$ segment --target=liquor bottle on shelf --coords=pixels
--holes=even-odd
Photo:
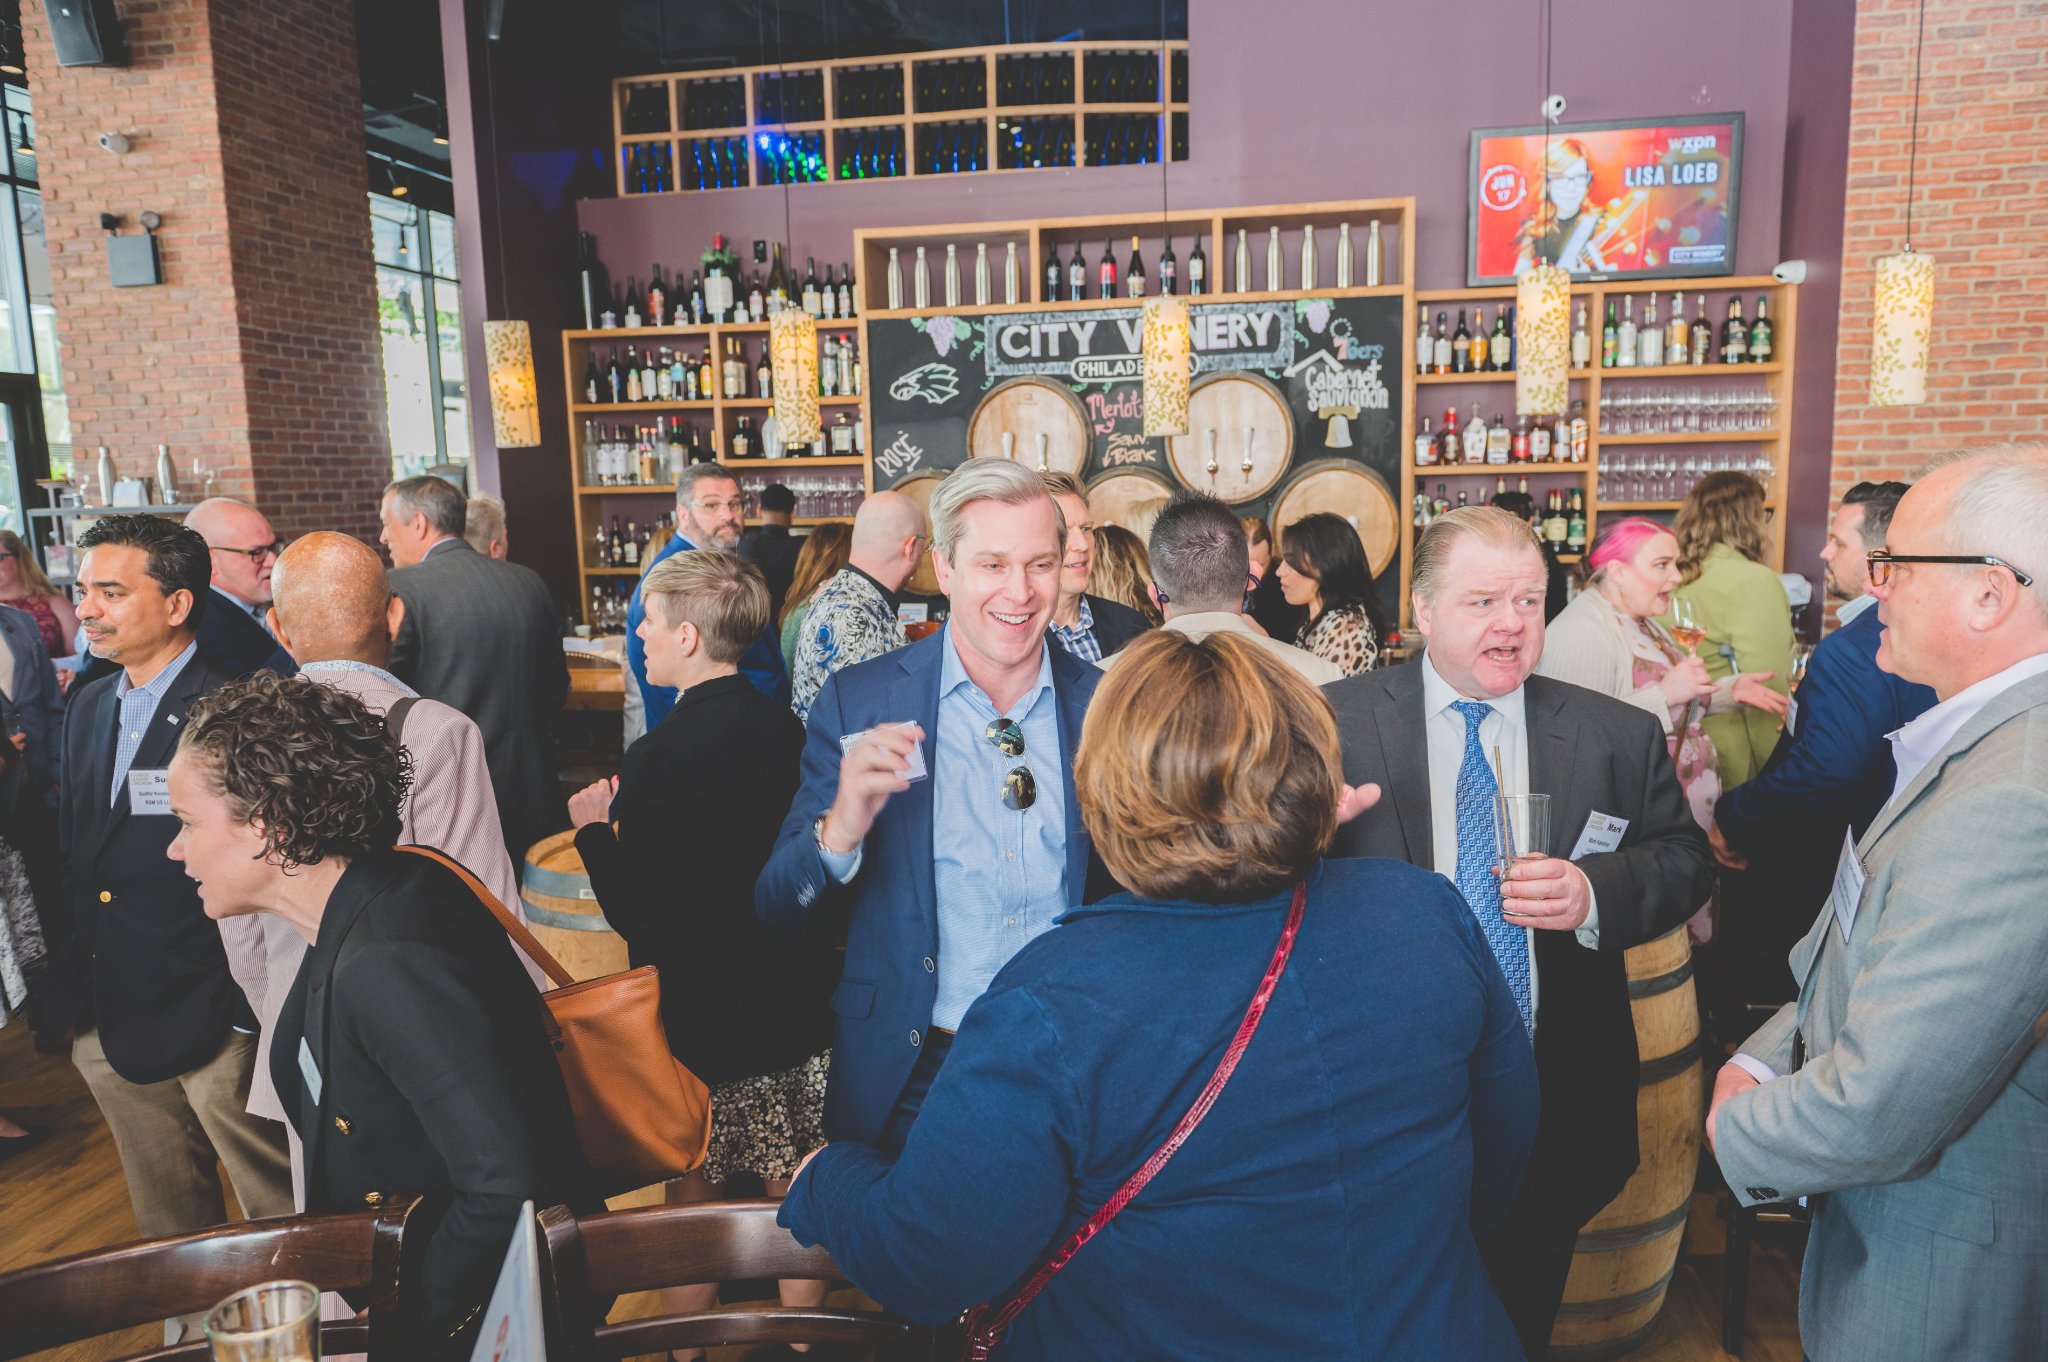
[[[1552,420],[1552,427],[1548,444],[1550,461],[1564,463],[1571,462],[1572,434],[1569,416],[1561,411]]]
[[[1576,322],[1570,341],[1571,367],[1576,370],[1584,370],[1589,366],[1591,354],[1591,341],[1586,304],[1583,299],[1577,305]]]
[[[1435,333],[1431,351],[1433,372],[1440,375],[1451,373],[1455,352],[1447,325],[1446,314],[1440,310],[1437,314]]]
[[[608,560],[611,565],[624,566],[625,540],[619,516],[614,513],[610,519],[610,527],[608,547]]]
[[[1048,253],[1043,272],[1043,292],[1041,301],[1048,302],[1058,301],[1062,297],[1065,268],[1059,259],[1056,241],[1048,240]]]
[[[1417,492],[1414,497],[1411,526],[1418,532],[1426,528],[1433,519],[1433,509],[1425,493]]]
[[[704,323],[706,315],[706,306],[703,284],[698,271],[693,269],[691,279],[690,311],[692,322],[700,325]]]
[[[892,310],[901,309],[904,304],[903,277],[899,251],[899,247],[891,246],[889,250],[889,260],[887,270],[887,306]]]
[[[1207,264],[1204,254],[1200,235],[1196,234],[1188,263],[1188,292],[1191,297],[1202,296],[1206,289],[1206,276]]]
[[[643,401],[656,401],[658,394],[658,382],[655,370],[653,346],[643,353],[640,374],[641,397]]]
[[[1748,348],[1747,341],[1748,329],[1742,314],[1741,298],[1737,295],[1729,300],[1728,311],[1721,338],[1721,362],[1725,364],[1737,364],[1746,361]]]
[[[1549,417],[1537,419],[1530,430],[1527,457],[1527,461],[1540,464],[1552,461],[1553,453],[1553,435]]]
[[[1714,338],[1713,326],[1706,318],[1706,307],[1704,294],[1696,295],[1695,313],[1689,332],[1689,346],[1688,361],[1691,365],[1702,366],[1711,362]]]
[[[1773,352],[1774,332],[1767,313],[1767,296],[1759,294],[1757,299],[1756,318],[1750,329],[1748,357],[1751,363],[1769,363]]]
[[[1313,224],[1305,224],[1303,231],[1300,265],[1299,288],[1304,291],[1314,290],[1317,281],[1318,251],[1316,245]],[[1269,282],[1269,287],[1279,289],[1279,284]]]
[[[1486,463],[1490,433],[1481,416],[1479,404],[1474,401],[1472,421],[1463,431],[1462,462],[1468,465],[1479,465]]]
[[[1567,524],[1566,546],[1570,552],[1577,553],[1584,551],[1587,539],[1586,526],[1582,489],[1574,488],[1571,492],[1571,504]]]
[[[1616,367],[1619,348],[1619,338],[1614,301],[1609,297],[1606,303],[1602,340],[1601,368]]]
[[[1452,339],[1452,372],[1460,374],[1472,372],[1471,351],[1471,336],[1467,326],[1466,311],[1461,308],[1458,315],[1458,323]]]
[[[1280,228],[1275,225],[1270,227],[1267,244],[1265,282],[1267,291],[1280,291],[1284,289],[1285,283],[1281,247]]]
[[[610,292],[610,284],[607,272],[598,258],[595,237],[588,233],[579,233],[579,259],[577,275],[577,291],[583,329],[597,329],[602,315],[607,309]]]
[[[660,360],[654,365],[655,388],[655,399],[662,402],[674,401],[677,395],[674,390],[670,348],[663,345],[660,349]]]
[[[823,295],[816,271],[814,257],[807,257],[807,269],[802,289],[802,307],[804,312],[814,318],[820,318],[824,313]]]
[[[961,302],[961,276],[957,253],[957,244],[949,242],[946,247],[946,256],[943,273],[943,282],[945,306],[949,308],[957,308]]]
[[[736,427],[731,439],[731,456],[736,459],[751,457],[753,449],[753,438],[750,418],[744,414],[737,418]]]
[[[1433,502],[1434,516],[1440,516],[1447,513],[1452,508],[1446,492],[1446,484],[1440,481],[1437,485],[1436,495]]]
[[[1126,273],[1126,283],[1129,296],[1133,298],[1143,298],[1146,287],[1146,271],[1140,254],[1139,239],[1136,235],[1131,240],[1131,253]]]
[[[1457,509],[1464,509],[1468,507],[1470,503],[1468,490],[1462,487],[1457,494]]]
[[[725,397],[729,399],[747,398],[747,370],[736,338],[727,338],[727,356],[724,366]]]
[[[747,302],[748,319],[754,322],[759,322],[765,318],[767,300],[759,268],[753,271]]]
[[[773,398],[773,377],[768,346],[764,343],[761,350],[760,358],[755,369],[756,396],[765,400]]]
[[[1353,279],[1353,249],[1350,223],[1340,223],[1335,266],[1334,287],[1341,289],[1351,288]]]
[[[1506,307],[1497,308],[1493,331],[1489,341],[1491,368],[1497,371],[1507,371],[1513,368],[1513,341],[1508,324]]]
[[[1462,440],[1458,425],[1458,416],[1455,406],[1448,406],[1443,412],[1441,428],[1438,433],[1438,450],[1436,462],[1445,465],[1454,465],[1462,462],[1463,456]]]
[[[1171,296],[1177,293],[1177,283],[1178,263],[1174,253],[1171,234],[1166,237],[1159,264],[1160,284],[1161,295]]]
[[[583,402],[594,404],[601,402],[600,393],[604,381],[597,367],[595,349],[586,351],[586,367],[583,379]]]
[[[1510,461],[1517,464],[1526,464],[1532,460],[1532,441],[1530,417],[1523,415],[1518,418],[1510,443],[1509,454]]]
[[[842,409],[837,413],[830,431],[831,450],[834,455],[845,455],[853,452],[853,443],[855,430],[846,411]]]
[[[828,262],[820,291],[820,319],[835,319],[838,315],[838,291],[834,279],[834,267]]]
[[[687,462],[687,451],[681,417],[671,416],[667,436],[667,472],[664,481],[673,482]]]
[[[857,314],[855,280],[849,263],[842,263],[840,275],[839,296],[839,316],[843,318],[852,318]]]
[[[1543,538],[1555,550],[1562,548],[1568,539],[1568,520],[1563,503],[1562,493],[1557,489],[1552,489],[1549,494],[1543,526]]]
[[[1665,331],[1657,316],[1657,295],[1653,292],[1647,297],[1644,320],[1638,335],[1638,367],[1655,368],[1662,362],[1665,346]]]
[[[1688,330],[1683,317],[1683,293],[1674,292],[1671,301],[1671,313],[1666,329],[1664,363],[1675,366],[1687,364],[1688,348]]]
[[[1639,354],[1638,328],[1634,317],[1633,294],[1624,296],[1623,318],[1617,336],[1617,346],[1615,360],[1616,367],[1635,367]]]
[[[1585,414],[1586,409],[1584,399],[1574,399],[1571,403],[1570,446],[1571,462],[1582,464],[1588,460],[1590,436],[1590,424]]]
[[[912,302],[914,307],[920,311],[930,308],[930,280],[925,247],[920,245],[915,248],[915,256],[912,273]]]
[[[1415,463],[1419,467],[1433,466],[1436,462],[1436,438],[1432,430],[1430,418],[1424,415],[1420,431],[1415,435],[1414,448]]]
[[[1069,301],[1085,301],[1088,271],[1084,257],[1081,243],[1077,240],[1067,268],[1067,285],[1066,296]]]
[[[1489,465],[1501,465],[1509,462],[1512,448],[1512,435],[1503,418],[1497,413],[1494,424],[1487,428],[1486,461]]]
[[[1418,304],[1418,322],[1415,340],[1414,361],[1417,374],[1427,374],[1432,371],[1433,357],[1433,341],[1429,323],[1427,304]]]
[[[699,361],[698,372],[698,393],[700,400],[711,400],[717,391],[709,346],[708,343]]]
[[[1098,299],[1112,299],[1118,296],[1118,269],[1113,253],[1113,242],[1105,241],[1105,247],[1098,268]]]
[[[601,518],[595,531],[592,553],[593,565],[599,567],[608,567],[612,565],[610,559],[610,539]]]
[[[835,358],[835,369],[838,395],[844,397],[860,396],[860,370],[849,337],[842,335],[839,339],[838,349]]]
[[[1021,264],[1017,242],[1012,241],[1007,243],[1003,279],[1003,301],[1007,304],[1014,304],[1021,301]]]
[[[1251,291],[1251,258],[1248,243],[1248,230],[1241,227],[1238,231],[1235,253],[1233,276],[1233,292],[1241,294]]]
[[[642,325],[642,318],[638,310],[639,301],[637,280],[629,279],[622,319],[622,325],[627,328],[636,329]]]
[[[604,400],[612,404],[617,404],[625,400],[625,379],[619,363],[618,349],[614,347],[610,352],[605,376],[606,384],[606,395]]]

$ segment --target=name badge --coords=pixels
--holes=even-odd
[[[929,618],[929,607],[927,603],[919,602],[906,602],[897,606],[897,617],[899,622],[905,625],[927,623]]]
[[[310,1050],[307,1040],[302,1036],[297,1056],[300,1069],[308,1094],[316,1105],[320,1102],[324,1086],[320,1072]]]
[[[926,778],[928,773],[921,743],[913,747],[904,769],[901,774],[906,781],[913,782]],[[841,738],[842,754],[849,752],[872,734],[885,729],[911,726],[908,720],[902,723],[879,725],[875,728],[846,735]]]
[[[1590,814],[1583,830],[1569,857],[1575,861],[1588,854],[1612,852],[1619,848],[1630,821],[1615,815],[1596,811]]]
[[[1865,872],[1856,853],[1853,834],[1845,834],[1844,848],[1836,872],[1830,899],[1843,939],[1847,941],[1853,929],[1866,879]]]
[[[131,813],[139,815],[168,815],[172,813],[167,781],[167,769],[131,769],[127,774]]]

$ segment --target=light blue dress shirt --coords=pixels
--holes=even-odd
[[[110,807],[118,801],[122,786],[149,726],[153,721],[162,697],[196,654],[196,638],[148,683],[142,686],[133,686],[125,669],[118,674],[115,683],[115,696],[118,703],[119,721],[109,801]]]
[[[1006,963],[1074,904],[1067,881],[1064,757],[1049,653],[1042,651],[1038,680],[1008,715],[1023,731],[1025,747],[1022,757],[1007,757],[985,736],[989,723],[1001,716],[989,697],[967,676],[948,625],[944,635],[937,731],[926,745],[929,778],[933,779],[933,851],[939,942],[933,1026],[951,1031]],[[1029,810],[1011,811],[1002,800],[1006,774],[1019,764],[1032,770],[1037,796]],[[862,848],[838,855],[820,848],[826,870],[844,884],[858,872]]]

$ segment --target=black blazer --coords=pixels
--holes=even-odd
[[[787,944],[767,931],[755,914],[754,887],[798,788],[804,728],[788,708],[762,695],[743,675],[709,680],[685,691],[668,717],[626,751],[612,812],[616,825],[590,824],[575,838],[601,909],[629,946],[633,966],[654,965],[661,972],[664,1019],[672,1052],[708,1083],[785,1071],[830,1048],[833,1023],[828,1002],[839,968],[830,938],[817,934]]]
[[[303,1141],[308,1212],[360,1211],[415,1192],[425,1198],[408,1223],[401,1275],[400,1326],[413,1354],[437,1348],[489,1300],[523,1201],[599,1210],[534,988],[498,923],[451,871],[424,858],[393,849],[351,863],[328,900],[321,924],[277,1019],[271,1055],[272,1077],[290,1122]]]
[[[771,618],[779,617],[784,600],[792,582],[796,563],[803,541],[792,535],[788,526],[764,524],[742,538],[737,550],[741,558],[756,565],[762,572],[771,596]]]
[[[1093,631],[1105,658],[1118,652],[1131,641],[1152,627],[1144,616],[1135,609],[1099,596],[1085,595],[1093,621]]]
[[[1542,1101],[1533,1166],[1550,1174],[1540,1192],[1561,1216],[1583,1224],[1617,1193],[1638,1164],[1636,1113],[1638,1056],[1622,953],[1683,923],[1706,897],[1714,878],[1710,851],[1677,782],[1660,727],[1648,713],[1602,694],[1538,676],[1525,683],[1530,790],[1552,795],[1552,853],[1568,855],[1592,811],[1607,812],[1630,820],[1619,851],[1585,855],[1577,863],[1593,887],[1599,906],[1600,950],[1588,950],[1568,931],[1534,933],[1538,1008],[1535,1045]],[[1422,669],[1422,661],[1330,683],[1324,689],[1336,712],[1346,782],[1377,782],[1385,792],[1382,805],[1338,829],[1334,856],[1388,856],[1435,870]]]
[[[115,676],[89,684],[67,715],[59,818],[66,898],[73,930],[52,980],[53,1023],[82,1029],[97,1026],[109,1063],[122,1077],[139,1084],[174,1078],[214,1058],[231,1025],[254,1028],[254,1015],[231,975],[217,923],[205,915],[193,882],[165,854],[179,827],[171,814],[131,814],[126,781],[109,805],[119,714]],[[195,654],[163,695],[130,768],[134,771],[167,767],[190,704],[231,680]]]
[[[524,566],[489,558],[458,538],[436,544],[421,563],[389,572],[390,587],[405,601],[405,619],[392,651],[389,669],[427,697],[447,703],[472,718],[481,730],[506,843],[516,866],[534,841],[567,825],[564,802],[557,784],[553,726],[567,695],[568,673],[561,643],[561,615],[540,576]]]
[[[207,601],[198,621],[199,652],[218,670],[237,678],[265,668],[283,676],[297,675],[297,664],[270,633],[236,601],[210,588]]]

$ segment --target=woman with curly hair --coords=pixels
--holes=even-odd
[[[394,847],[411,775],[409,758],[380,719],[351,694],[307,680],[259,673],[195,703],[168,774],[169,800],[181,830],[167,851],[195,882],[206,913],[215,919],[274,913],[311,943],[276,1024],[270,1067],[283,1106],[305,1145],[308,1212],[377,1208],[401,1195],[422,1194],[405,1232],[397,1326],[410,1354],[466,1356],[524,1200],[599,1210],[531,983],[504,932],[461,877],[438,861]]]

